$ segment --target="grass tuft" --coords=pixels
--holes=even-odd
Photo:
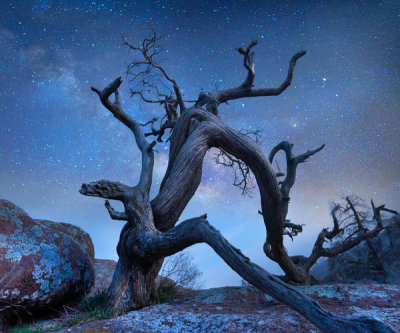
[[[98,292],[93,296],[83,298],[75,314],[68,314],[59,319],[60,323],[44,324],[37,324],[27,325],[23,327],[15,327],[10,329],[9,333],[32,333],[53,332],[72,327],[84,324],[91,321],[106,319],[113,317],[113,313],[104,309],[103,306],[106,299],[106,290]]]

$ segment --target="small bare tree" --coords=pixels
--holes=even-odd
[[[398,212],[386,208],[382,206],[376,208],[371,200],[373,215],[369,214],[367,207],[362,199],[354,195],[345,197],[342,203],[332,204],[336,209],[337,220],[339,221],[339,227],[341,231],[337,235],[333,240],[332,248],[343,249],[345,244],[352,243],[350,249],[359,244],[356,240],[359,240],[361,235],[365,233],[369,235],[369,237],[364,238],[366,249],[364,247],[353,253],[359,253],[354,260],[350,259],[353,256],[341,256],[341,258],[336,261],[339,262],[344,270],[344,266],[355,265],[363,266],[364,273],[369,271],[374,273],[375,279],[378,279],[380,283],[385,283],[388,273],[382,259],[387,249],[382,248],[379,241],[373,242],[374,237],[386,230],[390,240],[390,235],[393,223],[384,223],[380,215],[373,213],[378,209],[398,216]],[[364,274],[363,279],[368,277]],[[396,220],[395,216],[392,221]]]
[[[187,251],[183,251],[175,254],[175,255],[165,258],[162,268],[160,271],[161,279],[166,278],[170,279],[174,282],[176,286],[192,289],[200,289],[202,285],[201,278],[202,274],[194,263],[193,258]]]
[[[333,229],[324,228],[318,235],[311,253],[308,257],[302,255],[286,256],[287,255],[278,256],[274,255],[271,244],[268,238],[264,245],[264,252],[270,259],[278,263],[285,272],[287,280],[297,283],[305,284],[309,284],[311,279],[310,270],[319,258],[324,257],[334,257],[349,250],[364,241],[367,243],[371,251],[374,251],[371,239],[379,234],[382,230],[386,228],[382,223],[381,211],[383,211],[398,215],[396,211],[387,208],[383,205],[376,207],[371,199],[373,220],[367,221],[365,211],[358,211],[357,209],[360,205],[360,198],[347,196],[346,199],[346,204],[334,204],[331,210],[331,215],[333,223]],[[269,156],[269,161],[272,163],[275,156],[279,151],[284,151],[286,158],[286,176],[278,167],[277,177],[285,177],[279,183],[282,200],[282,234],[290,236],[291,239],[303,231],[303,225],[293,223],[285,217],[288,213],[290,198],[290,192],[296,180],[296,173],[298,165],[306,161],[310,157],[323,149],[325,145],[323,145],[314,150],[295,156],[292,151],[294,145],[286,141],[283,141],[273,148]],[[327,242],[334,245],[324,246]],[[263,214],[261,210],[259,214]]]
[[[306,52],[301,50],[291,58],[287,77],[279,87],[254,89],[255,66],[253,48],[258,42],[254,41],[245,49],[239,48],[247,74],[245,80],[238,87],[209,93],[201,93],[195,101],[185,101],[178,84],[155,59],[160,51],[157,45],[158,37],[153,33],[152,37],[144,39],[138,46],[125,42],[128,47],[141,57],[128,65],[128,73],[143,89],[131,91],[133,96],[137,95],[145,102],[163,105],[165,114],[157,128],[154,120],[150,121],[151,131],[143,132],[143,126],[124,111],[118,91],[122,81],[119,77],[103,90],[92,88],[98,95],[103,105],[121,122],[131,130],[142,156],[142,163],[139,181],[134,187],[106,180],[102,180],[82,185],[80,193],[107,199],[105,204],[112,219],[125,221],[117,248],[119,259],[113,279],[108,291],[107,307],[117,315],[133,308],[138,308],[149,305],[155,288],[154,281],[161,267],[163,259],[197,243],[207,243],[233,269],[245,280],[266,293],[290,306],[326,332],[394,332],[390,325],[371,317],[348,318],[336,315],[323,309],[318,303],[250,261],[240,250],[234,247],[213,227],[208,223],[206,214],[176,224],[182,212],[195,193],[201,181],[203,160],[206,153],[213,146],[244,162],[254,174],[260,192],[262,212],[267,232],[266,251],[294,281],[299,270],[287,254],[283,244],[283,233],[287,203],[270,162],[258,144],[248,136],[225,125],[218,116],[218,106],[231,100],[250,97],[279,95],[291,84],[295,64]],[[151,201],[149,196],[154,162],[153,148],[157,141],[148,142],[145,137],[153,136],[161,140],[166,129],[173,129],[169,140],[170,146],[168,166],[158,193]],[[115,211],[107,200],[120,200],[124,206],[124,212]],[[159,88],[167,84],[173,87],[171,93],[166,93]],[[306,158],[300,157],[295,160],[296,165]],[[190,108],[185,105],[191,102],[195,103]],[[114,94],[114,103],[109,97]]]

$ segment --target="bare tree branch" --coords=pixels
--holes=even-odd
[[[386,208],[385,209],[385,205],[383,205],[376,207],[372,199],[371,200],[371,204],[373,211],[374,218],[377,222],[379,226],[383,226],[382,219],[380,212],[383,211],[385,211],[391,213],[395,215],[399,215],[399,213],[397,211]]]
[[[120,212],[115,211],[111,206],[108,200],[105,201],[105,206],[107,209],[111,218],[115,220],[124,220],[128,221],[128,216],[126,213]]]
[[[131,89],[131,97],[136,96],[134,95],[139,95],[142,100],[147,103],[151,103],[160,104],[164,101],[159,99],[157,100],[153,100],[149,99],[144,96],[142,91],[135,91]]]
[[[293,56],[290,62],[287,77],[278,88],[271,88],[253,89],[253,85],[255,74],[254,52],[251,51],[253,47],[257,45],[258,41],[257,40],[253,40],[246,49],[240,47],[236,49],[243,57],[243,64],[247,72],[247,76],[241,85],[235,88],[212,92],[213,93],[200,93],[195,106],[202,106],[206,105],[206,109],[215,115],[218,114],[218,106],[222,103],[226,103],[231,100],[250,97],[269,96],[275,96],[280,94],[290,85],[292,81],[294,68],[298,59],[305,55],[306,51],[300,51]]]
[[[376,226],[372,229],[368,229],[364,224],[364,221],[361,219],[360,214],[355,208],[356,204],[352,201],[350,197],[346,197],[346,202],[348,203],[348,207],[343,207],[337,204],[333,208],[331,213],[333,218],[334,228],[330,231],[327,229],[323,229],[318,236],[311,254],[308,258],[306,258],[304,266],[307,268],[311,268],[314,263],[321,257],[334,257],[341,253],[345,252],[361,243],[362,241],[366,241],[373,255],[375,252],[375,260],[379,270],[383,270],[383,265],[381,264],[374,247],[370,240],[387,227],[383,225],[380,214],[381,206],[380,209],[375,208],[372,199],[371,202],[374,213],[374,218],[376,222]],[[338,221],[337,212],[341,210],[345,212],[350,211],[356,223],[349,223],[345,224]],[[325,240],[333,240],[337,236],[349,230],[354,225],[358,226],[355,230],[349,232],[348,236],[341,240],[337,239],[334,245],[327,248],[323,247]],[[342,224],[342,228],[338,226]]]
[[[251,172],[250,174],[250,169],[244,162],[237,158],[231,155],[224,150],[220,148],[219,152],[216,155],[215,160],[216,164],[222,165],[228,167],[234,168],[234,181],[233,185],[239,187],[243,194],[250,195],[250,190],[256,186],[252,181]]]
[[[145,139],[143,132],[139,123],[129,116],[122,108],[118,89],[122,82],[121,77],[119,77],[103,90],[101,92],[98,88],[90,88],[98,94],[102,103],[112,114],[132,131],[134,135],[136,143],[142,154],[142,165],[140,179],[138,185],[139,188],[146,193],[149,193],[151,185],[154,161],[154,155],[152,149],[155,143],[155,142],[149,144]],[[115,103],[110,102],[109,98],[113,92],[115,95]]]
[[[331,215],[333,220],[333,224],[334,226],[331,232],[328,232],[325,237],[330,240],[331,240],[335,237],[342,231],[339,226],[339,221],[337,216],[337,212],[340,208],[340,205],[335,205],[331,211]]]
[[[234,181],[233,185],[239,187],[243,195],[250,195],[251,190],[256,186],[254,183],[252,174],[250,169],[248,165],[241,160],[233,156],[225,151],[224,149],[220,148],[218,153],[216,155],[215,160],[216,164],[222,165],[228,167],[233,168],[234,172]],[[242,130],[239,132],[251,138],[254,138],[254,141],[258,143],[259,141],[261,131],[257,129],[258,130]]]
[[[255,66],[253,58],[254,56],[254,52],[250,52],[252,48],[257,45],[258,41],[257,40],[253,40],[249,45],[245,51],[242,47],[238,47],[237,51],[244,56],[243,60],[243,64],[245,68],[246,68],[248,72],[247,76],[245,80],[240,87],[244,89],[250,89],[253,87],[253,83],[255,75]]]
[[[166,129],[172,129],[174,126],[176,122],[176,121],[167,119],[164,123],[162,123],[159,129],[157,129],[152,126],[151,131],[144,134],[146,137],[149,136],[157,136],[157,141],[161,142],[163,141],[162,138],[164,134]]]
[[[286,304],[307,318],[317,326],[327,332],[394,332],[393,328],[384,322],[371,317],[349,318],[337,315],[322,308],[319,303],[298,291],[297,289],[286,284],[280,279],[270,274],[262,268],[251,262],[249,258],[245,257],[240,250],[231,245],[220,233],[206,221],[207,215],[203,216],[184,221],[164,234],[155,235],[147,233],[141,237],[142,244],[141,249],[143,250],[134,254],[142,256],[143,260],[148,260],[148,258],[163,257],[174,254],[192,245],[199,243],[206,243],[213,248],[216,253],[234,270],[244,279],[262,291],[267,293],[276,299]]]
[[[333,221],[334,226],[332,230],[328,232],[328,228],[324,228],[319,234],[313,248],[311,255],[307,258],[304,257],[303,265],[309,270],[319,258],[323,256],[324,250],[323,246],[326,240],[327,239],[331,240],[338,235],[342,231],[339,227],[339,222],[337,216],[337,211],[341,208],[339,205],[335,205],[331,211],[331,214]]]
[[[349,205],[350,210],[353,212],[353,215],[359,230],[361,231],[364,227],[359,215],[354,206],[349,196],[348,197],[347,195],[346,200]]]
[[[297,230],[298,232],[302,232],[303,230],[303,225],[295,224],[290,222],[290,220],[286,220],[283,224],[283,227],[287,228],[291,228],[293,230]]]
[[[168,74],[164,68],[155,62],[154,57],[159,53],[159,49],[157,44],[160,39],[153,30],[153,33],[151,37],[145,38],[139,47],[134,46],[125,40],[124,44],[134,51],[140,52],[144,60],[132,62],[128,67],[128,73],[132,75],[136,79],[141,76],[145,75],[149,75],[153,67],[161,72],[165,79],[172,83],[173,87],[176,97],[177,103],[179,104],[181,114],[185,109],[185,107],[180,89],[178,83]],[[133,72],[132,69],[135,69],[143,65],[146,66],[144,70],[139,71],[139,73]],[[143,98],[142,94],[139,95]]]
[[[257,42],[253,41],[249,46],[245,52],[242,48],[238,48],[238,52],[244,55],[244,64],[248,72],[247,76],[244,82],[239,87],[225,90],[217,92],[217,99],[219,103],[223,103],[230,100],[248,97],[269,96],[275,96],[281,94],[291,83],[293,77],[293,73],[295,65],[298,59],[305,55],[307,51],[300,51],[293,56],[290,61],[288,73],[286,78],[279,87],[275,88],[254,89],[252,88],[255,75],[254,68],[254,60],[253,62],[254,53],[250,53],[251,48],[255,46]]]
[[[155,123],[158,119],[159,118],[155,117],[145,123],[144,124],[140,123],[140,126],[144,127],[150,124],[152,124],[153,127],[154,121]]]
[[[293,156],[292,150],[294,145],[286,141],[282,141],[272,149],[269,155],[269,160],[271,164],[275,156],[280,150],[284,151],[286,156],[287,169],[286,176],[284,180],[280,182],[280,188],[282,196],[283,204],[283,215],[285,220],[288,212],[288,207],[290,199],[290,191],[294,184],[296,179],[296,175],[297,165],[304,162],[311,156],[322,150],[324,148],[325,144],[314,150],[308,151],[302,155]]]
[[[110,199],[123,201],[126,192],[131,189],[130,187],[125,185],[118,182],[113,182],[106,180],[102,180],[93,182],[86,184],[82,184],[81,189],[78,191],[82,194],[88,196],[92,196]]]

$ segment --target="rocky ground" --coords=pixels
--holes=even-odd
[[[66,304],[67,296],[74,293],[83,292],[93,299],[109,286],[117,262],[110,260],[94,259],[94,250],[89,236],[82,230],[69,224],[33,219],[20,208],[5,199],[0,202],[0,319],[10,303],[33,311],[40,304],[47,305],[50,310],[54,305]],[[13,332],[41,332],[56,331],[56,327],[61,332],[240,332],[320,332],[316,327],[294,311],[252,287],[226,287],[196,291],[179,288],[177,294],[166,303],[131,312],[116,318],[109,318],[109,314],[96,310],[83,310],[84,301],[75,305],[59,307],[56,313],[62,316],[49,320],[36,322],[28,328],[20,329],[16,328]],[[350,316],[358,316],[365,315],[374,316],[389,323],[400,333],[400,284],[376,284],[364,281],[364,284],[329,284],[306,287],[300,287],[306,294],[315,299],[325,308],[339,314]],[[382,260],[389,261],[390,272],[397,282],[398,277],[394,264],[398,263],[398,244],[392,240],[398,238],[394,228],[391,234],[382,234],[378,240],[384,248],[389,248]],[[68,275],[63,273],[66,267],[72,272]],[[89,322],[94,318],[108,318]],[[8,316],[17,316],[12,311]]]
[[[58,332],[169,332],[294,332],[298,333],[305,332],[312,333],[321,332],[316,327],[294,311],[252,287],[225,287],[198,291],[189,291],[181,293],[168,303],[153,306],[130,312],[120,317],[91,322],[62,330]],[[400,285],[352,285],[338,284],[336,285],[322,285],[306,287],[300,287],[307,295],[318,300],[323,307],[340,314],[350,316],[372,315],[390,323],[400,333]]]

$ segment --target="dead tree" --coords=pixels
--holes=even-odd
[[[368,244],[371,253],[375,253],[371,239],[379,234],[382,230],[386,228],[382,223],[381,211],[385,211],[393,214],[399,214],[395,211],[388,209],[383,205],[376,207],[371,199],[373,217],[373,221],[368,221],[355,207],[358,200],[355,198],[346,197],[346,205],[335,204],[331,211],[333,227],[330,231],[328,228],[323,229],[318,235],[311,253],[308,257],[302,255],[288,256],[284,249],[277,255],[272,251],[274,243],[268,236],[264,246],[264,251],[268,258],[278,263],[286,274],[286,279],[296,283],[309,284],[311,279],[310,270],[319,258],[324,257],[333,257],[349,250],[364,241]],[[305,161],[310,157],[323,149],[325,145],[323,145],[314,150],[295,156],[292,151],[294,145],[286,141],[283,141],[273,148],[269,155],[269,161],[272,163],[275,156],[279,151],[283,151],[286,157],[286,177],[280,170],[275,174],[279,177],[285,176],[284,180],[279,181],[280,190],[282,199],[282,234],[291,236],[292,241],[294,236],[303,231],[303,225],[294,223],[286,219],[289,207],[290,195],[290,191],[295,183],[297,166]],[[377,260],[376,264],[380,269],[384,269]],[[342,218],[338,218],[337,214],[341,212]],[[335,244],[332,246],[325,246],[326,243]],[[347,234],[346,238],[340,236]],[[263,211],[258,212],[263,216]]]
[[[365,233],[371,237],[365,237],[365,244],[367,248],[367,252],[363,249],[363,254],[355,260],[348,260],[344,259],[344,261],[350,264],[357,264],[363,266],[368,270],[368,267],[374,274],[378,282],[385,283],[388,273],[382,259],[386,252],[378,246],[380,242],[373,243],[373,237],[386,230],[389,235],[393,223],[383,223],[380,211],[389,212],[398,216],[398,212],[385,208],[384,205],[376,207],[371,200],[372,212],[372,218],[368,213],[362,199],[354,195],[345,197],[343,204],[337,204],[339,224],[342,231],[334,238],[334,248],[340,248],[340,244],[346,244],[355,239],[360,238],[360,234]]]
[[[161,287],[164,278],[168,278],[174,282],[176,286],[193,289],[200,289],[202,285],[201,276],[202,274],[194,263],[193,258],[188,252],[182,251],[172,256],[165,258],[162,268],[160,272],[161,278]]]
[[[210,147],[217,147],[245,163],[254,173],[261,196],[261,204],[272,255],[276,258],[284,253],[282,230],[283,220],[282,197],[276,176],[268,159],[258,144],[245,135],[226,126],[217,115],[219,104],[238,98],[279,95],[291,84],[295,62],[304,55],[304,50],[292,56],[287,77],[278,88],[252,89],[255,74],[252,49],[257,42],[252,42],[246,50],[239,48],[247,73],[245,81],[238,87],[206,94],[202,93],[192,107],[187,107],[178,84],[154,59],[159,51],[156,45],[157,39],[155,34],[137,46],[126,43],[132,50],[140,55],[141,59],[132,63],[128,69],[136,80],[143,80],[154,72],[159,73],[173,88],[173,94],[153,99],[141,92],[131,91],[146,101],[164,105],[168,120],[161,123],[159,129],[153,128],[149,135],[159,138],[162,128],[172,128],[168,166],[158,193],[152,200],[149,196],[154,160],[153,148],[156,142],[147,142],[141,125],[124,111],[118,93],[122,80],[118,78],[103,90],[92,88],[98,95],[102,103],[115,117],[132,131],[142,156],[142,163],[139,182],[134,186],[103,180],[82,185],[80,192],[85,195],[121,201],[124,206],[124,212],[116,212],[106,200],[106,207],[112,219],[125,221],[117,248],[119,259],[108,293],[107,307],[116,314],[149,305],[154,288],[154,281],[165,257],[172,255],[196,243],[207,243],[234,270],[244,279],[264,292],[290,306],[326,332],[394,332],[390,325],[371,317],[348,318],[336,315],[324,309],[316,302],[253,263],[231,244],[213,227],[208,223],[206,214],[182,222],[175,226],[182,212],[197,190],[201,179],[203,158]],[[153,84],[144,80],[143,85],[155,89]],[[115,102],[110,101],[111,94],[115,94]]]

